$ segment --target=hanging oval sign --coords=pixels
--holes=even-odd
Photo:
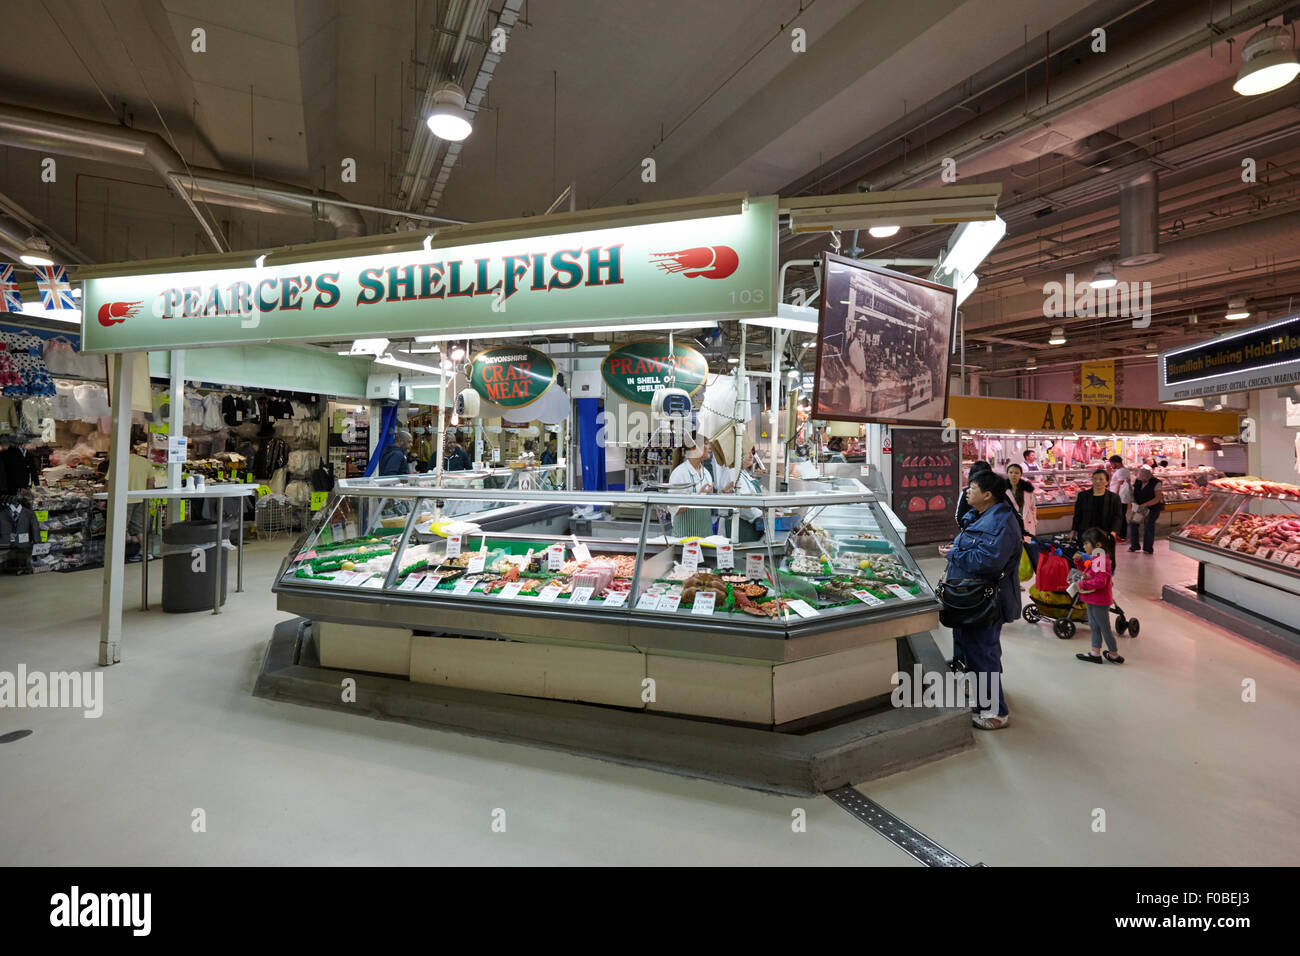
[[[669,371],[673,372],[671,387],[682,389],[693,395],[702,387],[707,377],[708,365],[704,356],[692,346],[674,342],[670,352],[669,342],[641,340],[627,343],[610,351],[602,362],[601,369],[603,378],[609,389],[626,401],[644,405],[651,404],[655,391],[669,386]]]
[[[481,351],[472,359],[469,378],[471,387],[485,400],[504,408],[517,408],[527,406],[539,399],[556,380],[556,368],[554,362],[545,354],[537,350],[521,346],[495,346]]]

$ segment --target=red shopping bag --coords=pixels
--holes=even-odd
[[[1036,571],[1036,587],[1042,591],[1065,591],[1068,585],[1069,564],[1064,557],[1052,552],[1046,552],[1039,556]]]

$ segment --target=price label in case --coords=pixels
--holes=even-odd
[[[486,553],[480,552],[471,557],[467,567],[467,574],[473,574],[481,573],[484,571],[486,559]]]
[[[453,587],[453,593],[459,595],[465,595],[472,592],[476,582],[467,578],[460,578]]]
[[[683,564],[685,568],[691,571],[695,571],[698,567],[701,561],[702,555],[701,547],[698,541],[692,541],[683,546]]]
[[[641,594],[636,606],[636,610],[644,610],[649,611],[658,609],[661,598],[659,593],[647,591]]]
[[[370,576],[361,586],[365,588],[382,588],[384,581],[383,575],[377,575]]]
[[[576,535],[571,535],[573,546],[572,548],[575,559],[581,562],[585,562],[590,560],[591,556],[589,548],[583,543],[578,541]]]
[[[537,597],[542,602],[550,603],[555,601],[563,588],[563,585],[553,582],[545,586]]]
[[[415,591],[423,581],[425,576],[422,574],[412,573],[398,586],[398,590],[405,591]]]
[[[515,581],[505,585],[499,593],[499,597],[503,599],[513,599],[518,598],[523,585],[521,582]]]
[[[548,570],[553,571],[557,571],[561,569],[564,563],[564,546],[560,544],[552,545],[547,548],[547,554]]]
[[[1284,562],[1287,566],[1295,567],[1300,565],[1300,552],[1291,552],[1286,558]]]
[[[869,607],[877,607],[883,604],[881,600],[869,592],[864,590],[855,590],[851,592],[860,602],[865,604]]]
[[[717,546],[717,565],[719,570],[728,569],[734,569],[735,565],[735,561],[734,548],[730,541]]]
[[[696,592],[692,607],[691,613],[699,615],[712,614],[714,610],[716,598],[716,592],[709,590],[700,590]]]
[[[791,600],[788,605],[789,609],[794,611],[798,615],[803,618],[809,618],[817,615],[818,611],[802,600]]]
[[[765,579],[764,557],[760,554],[751,554],[746,556],[746,565],[745,569],[746,577],[752,579]]]
[[[1273,554],[1272,549],[1263,548],[1258,550],[1255,554],[1255,557],[1261,560],[1267,560]]]
[[[899,585],[895,584],[890,584],[886,586],[894,595],[903,600],[913,600],[917,597]]]
[[[572,592],[569,603],[572,605],[587,605],[593,593],[593,588],[585,586],[583,587],[576,587]]]
[[[625,591],[608,591],[604,598],[602,607],[611,608],[622,607],[626,602],[629,592]]]
[[[663,596],[659,599],[657,610],[663,611],[674,612],[678,610],[681,600],[681,593],[671,593]]]
[[[446,555],[449,559],[461,555],[462,541],[462,535],[452,535],[447,538]]]
[[[439,575],[434,574],[430,574],[425,576],[416,589],[418,592],[425,593],[433,592],[436,588],[440,581]]]

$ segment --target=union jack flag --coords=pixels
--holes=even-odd
[[[0,265],[0,312],[13,312],[17,313],[22,311],[22,302],[18,284],[14,276],[14,265],[5,263]]]
[[[55,265],[53,266],[37,266],[33,267],[37,280],[37,285],[42,297],[42,304],[45,310],[62,309],[76,309],[76,304],[64,266]]]

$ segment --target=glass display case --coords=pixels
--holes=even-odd
[[[1101,465],[1081,469],[1025,471],[1024,476],[1034,487],[1034,496],[1037,507],[1072,506],[1080,494],[1091,489],[1091,476]],[[1162,483],[1166,503],[1198,501],[1204,497],[1211,482],[1224,476],[1222,472],[1202,466],[1189,469],[1159,469],[1155,473]],[[1129,469],[1135,475],[1136,469]]]
[[[1204,501],[1175,535],[1175,540],[1282,568],[1297,569],[1300,565],[1300,497],[1242,493],[1212,486]]]
[[[275,589],[282,595],[340,595],[377,601],[427,602],[430,608],[533,615],[592,616],[670,631],[682,628],[743,629],[747,636],[783,637],[799,629],[860,625],[867,621],[937,610],[933,591],[903,546],[889,512],[878,497],[854,480],[850,489],[761,496],[562,492],[486,486],[487,474],[444,475],[440,485],[428,476],[342,481],[285,560]],[[683,507],[711,514],[716,534],[681,539],[673,534],[672,514]],[[740,543],[727,538],[736,511],[752,518],[755,508],[765,516],[770,540]]]

